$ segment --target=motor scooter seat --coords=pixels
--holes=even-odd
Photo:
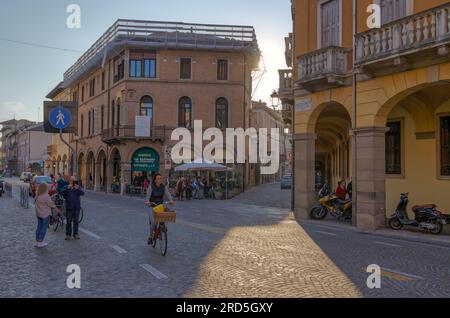
[[[413,212],[417,212],[422,209],[435,209],[437,206],[434,204],[429,204],[427,205],[417,205],[412,207]]]

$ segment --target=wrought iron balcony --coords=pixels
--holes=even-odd
[[[170,136],[172,130],[164,126],[154,126],[150,128],[150,137],[143,137],[135,135],[135,126],[118,126],[111,128],[103,130],[102,135],[102,141],[108,144],[117,144],[122,143],[127,140],[146,140],[159,141],[164,142],[166,136]]]
[[[383,25],[381,28],[367,31],[356,36],[356,63],[363,72],[369,75],[378,76],[405,70],[417,67],[421,67],[441,63],[450,60],[449,48],[450,42],[450,3]]]
[[[348,56],[349,50],[344,48],[332,46],[314,51],[306,54],[299,57],[299,79],[297,83],[298,88],[307,90],[312,92],[331,88],[348,84],[347,79],[349,78],[348,63]]]

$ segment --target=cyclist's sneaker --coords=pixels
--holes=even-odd
[[[152,245],[153,241],[152,237],[150,235],[147,242],[149,244],[147,245]]]
[[[80,239],[79,235],[75,235],[72,237],[76,240],[79,240]]]

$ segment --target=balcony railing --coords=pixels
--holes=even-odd
[[[450,43],[450,2],[445,5],[428,10],[384,25],[380,28],[361,33],[356,36],[356,64],[363,64],[368,63],[382,59],[398,57],[404,55],[410,55],[426,49]]]
[[[135,131],[135,126],[119,126],[103,130],[102,134],[102,138],[103,142],[110,144],[119,143],[125,140],[143,140],[164,141],[169,134],[173,131],[165,126],[153,126],[150,130],[150,136],[146,137],[136,136]]]
[[[345,85],[345,81],[349,74],[348,67],[348,58],[349,50],[344,48],[332,46],[308,53],[299,57],[299,79],[296,84],[302,89],[305,89],[313,91],[318,90],[327,89],[331,87]]]
[[[83,54],[77,62],[64,73],[64,81],[75,75],[79,70],[84,68],[91,60],[106,49],[109,44],[117,40],[139,43],[164,47],[191,48],[234,49],[254,48],[258,52],[258,47],[254,28],[250,26],[230,25],[194,24],[168,22],[129,20],[119,19]]]
[[[284,70],[279,70],[279,93],[280,97],[283,97],[283,95],[289,95],[289,96],[293,94],[293,71],[290,69],[286,69]]]
[[[344,75],[347,73],[347,58],[348,50],[340,47],[328,47],[304,55],[299,58],[299,67],[300,81],[305,81],[331,74]]]

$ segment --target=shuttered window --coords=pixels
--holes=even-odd
[[[406,0],[380,0],[381,14],[381,16],[382,24],[386,24],[391,22],[405,17],[407,13],[406,10]]]
[[[340,45],[339,41],[340,37],[340,25],[339,0],[332,0],[321,4],[320,12],[321,16],[321,47],[338,46]]]
[[[180,79],[191,79],[191,59],[189,58],[181,58],[180,61]]]
[[[445,117],[441,117],[440,122],[440,152],[441,157],[440,168],[442,176],[450,176],[450,115]]]
[[[402,174],[401,147],[401,121],[396,121],[394,122],[389,122],[386,126],[390,129],[386,134],[385,156],[386,168],[386,174],[393,175],[398,175]]]

